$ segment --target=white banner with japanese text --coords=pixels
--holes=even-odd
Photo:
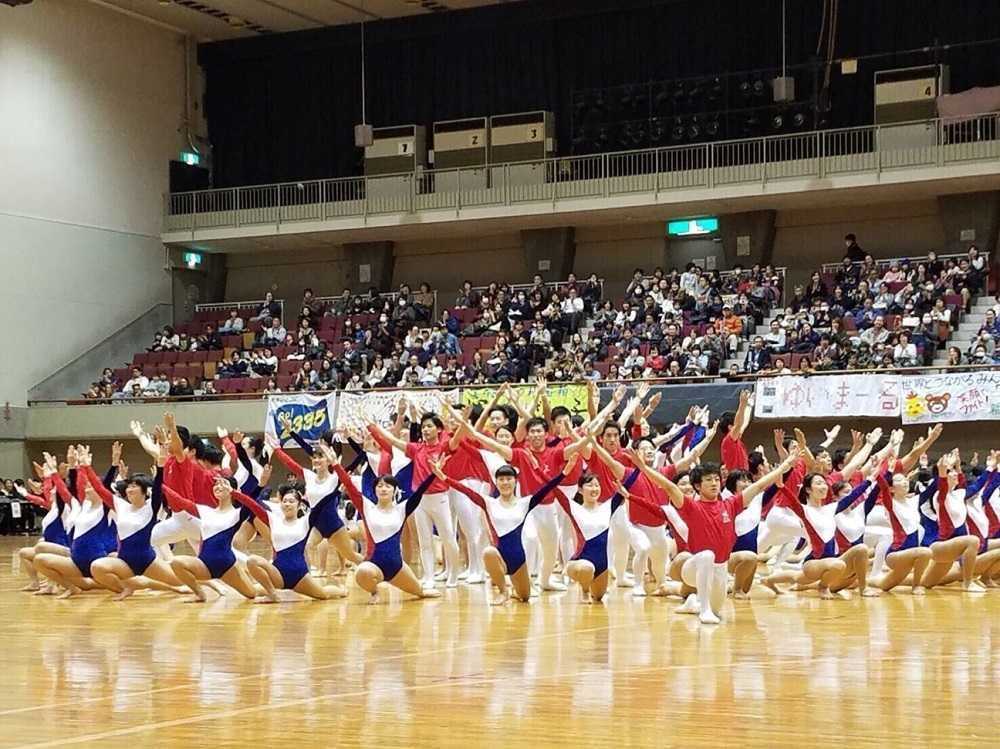
[[[894,375],[860,374],[859,375],[799,376],[791,375],[759,379],[756,385],[755,417],[765,419],[794,418],[819,418],[841,416],[864,416],[878,418],[899,418],[901,402],[898,377]]]
[[[971,371],[966,372],[926,375],[900,376],[900,391],[902,398],[902,420],[904,424],[918,424],[957,421],[1000,420],[1000,371]]]
[[[418,389],[416,390],[374,390],[359,392],[343,392],[340,397],[336,423],[338,428],[347,428],[352,427],[363,428],[371,423],[376,423],[384,427],[390,426],[399,405],[400,398],[405,396],[407,403],[413,405],[412,413],[421,414],[428,412],[441,413],[440,402],[443,399],[456,406],[460,401],[460,392],[456,389],[446,391],[435,389]]]

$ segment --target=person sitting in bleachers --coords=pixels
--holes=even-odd
[[[268,318],[278,318],[281,314],[281,305],[275,301],[272,292],[269,291],[265,293],[265,300],[258,308],[254,316],[250,318],[250,322],[262,321]]]
[[[284,344],[287,333],[281,322],[280,318],[273,317],[266,321],[259,334],[257,340],[259,345],[272,347]]]
[[[228,317],[219,328],[219,333],[223,335],[234,335],[242,333],[244,328],[244,321],[239,315],[238,309],[231,309]]]

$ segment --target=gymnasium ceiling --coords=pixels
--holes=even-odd
[[[263,33],[296,31],[336,25],[464,9],[515,2],[520,0],[89,0],[93,3],[125,12],[130,15],[191,35],[199,41],[209,41],[257,36]]]

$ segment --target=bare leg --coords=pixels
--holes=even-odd
[[[520,565],[520,568],[510,575],[511,585],[514,596],[521,601],[526,603],[529,601],[531,593],[531,581],[527,563]]]
[[[508,588],[506,579],[507,567],[499,551],[494,546],[487,546],[483,551],[483,563],[492,585],[497,591],[490,599],[491,605],[499,605],[505,603],[508,598]],[[529,579],[529,591],[530,589],[530,577]]]
[[[839,583],[831,587],[833,591],[838,591],[856,581],[858,589],[863,597],[874,597],[882,593],[878,589],[869,587],[867,583],[867,571],[869,555],[868,547],[863,544],[858,544],[845,552],[840,558],[846,565],[845,578]]]
[[[402,568],[389,583],[395,587],[405,592],[420,598],[433,598],[441,596],[441,591],[431,588],[424,588],[414,574],[408,565],[404,563]]]
[[[122,600],[132,594],[131,590],[127,592],[123,584],[123,580],[133,577],[134,573],[126,563],[116,558],[106,557],[91,563],[91,575],[98,584],[118,594],[113,600]]]
[[[188,556],[175,556],[170,563],[171,568],[176,577],[193,592],[197,602],[203,602],[207,600],[201,583],[211,579],[211,575],[208,569],[202,561],[196,557]]]
[[[594,580],[594,575],[595,569],[593,564],[586,560],[574,560],[567,563],[566,568],[566,573],[571,580],[579,584],[581,588],[582,601],[586,603],[591,603],[591,586]]]
[[[28,591],[38,591],[41,586],[38,578],[38,574],[33,565],[33,561],[36,554],[36,550],[34,546],[19,548],[18,555],[21,563],[21,567],[29,577],[29,583],[21,590]]]
[[[355,573],[355,580],[356,584],[371,595],[369,603],[374,604],[379,601],[377,592],[378,584],[384,581],[384,577],[381,571],[375,564],[366,561],[357,566]]]
[[[590,587],[590,594],[592,602],[600,602],[606,593],[608,585],[609,574],[606,570],[592,580]]]
[[[748,598],[757,567],[758,559],[757,554],[751,551],[742,551],[732,553],[728,562],[728,570],[734,577],[733,597],[737,599],[744,599]]]
[[[345,527],[340,529],[329,537],[329,540],[333,545],[340,556],[356,566],[362,562],[364,558],[356,549],[355,545],[350,533]]]
[[[90,589],[92,585],[82,574],[73,561],[68,557],[45,553],[35,555],[34,565],[37,572],[63,588],[64,592],[58,597],[67,598],[79,592],[83,589]]]
[[[222,575],[221,580],[246,598],[251,600],[255,599],[260,591],[253,583],[243,572],[238,565],[234,565]]]
[[[273,564],[259,556],[253,555],[247,561],[247,569],[252,578],[262,586],[266,594],[261,603],[279,603],[280,599],[277,590],[283,583],[280,573]]]
[[[924,575],[923,586],[929,588],[941,584],[955,561],[961,560],[963,589],[969,592],[983,592],[981,586],[973,583],[973,577],[978,547],[978,540],[971,535],[933,543],[930,548],[932,556],[932,563]]]
[[[302,595],[318,600],[329,600],[335,598],[342,598],[347,595],[346,590],[341,586],[334,584],[321,585],[315,578],[308,574],[295,585],[294,591]]]

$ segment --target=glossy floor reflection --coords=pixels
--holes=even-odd
[[[934,592],[920,600],[903,593],[865,601],[824,602],[810,595],[726,605],[726,625],[710,629],[672,611],[676,601],[637,599],[616,590],[604,606],[579,605],[574,594],[548,594],[529,605],[487,606],[482,586],[449,591],[442,600],[406,602],[394,594],[385,604],[369,607],[355,590],[347,602],[252,605],[233,598],[197,605],[145,593],[119,605],[96,593],[63,602],[16,592],[22,583],[10,561],[18,540],[0,538],[0,639],[4,644],[0,677],[0,747],[50,746],[213,747],[246,746],[430,747],[661,746],[796,747],[827,742],[859,746],[967,746],[973,741],[995,743],[1000,679],[1000,591],[972,598],[953,590]]]

